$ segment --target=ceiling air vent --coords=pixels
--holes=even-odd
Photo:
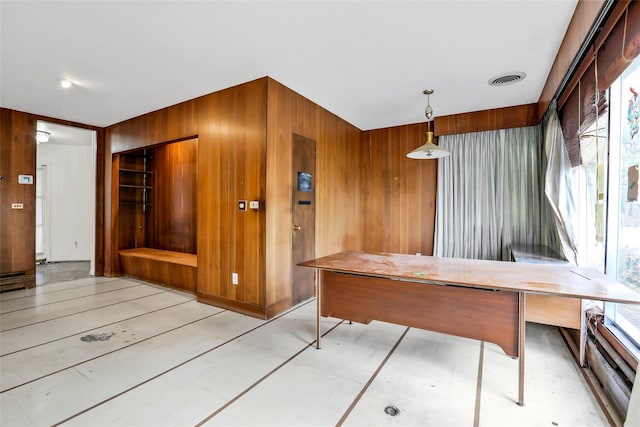
[[[526,77],[526,73],[522,72],[518,72],[514,73],[510,73],[494,77],[488,80],[488,84],[491,86],[504,86],[516,83],[522,80]]]

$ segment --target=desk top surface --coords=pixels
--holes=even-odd
[[[569,265],[568,261],[564,260],[559,254],[547,246],[539,245],[512,245],[511,249],[512,257],[515,262],[530,263],[560,264]]]
[[[640,304],[640,293],[635,292],[594,269],[560,265],[526,264],[498,261],[476,260],[397,254],[347,251],[303,262],[298,265],[332,271],[426,283],[449,285],[459,285],[485,289],[506,290],[617,302]]]

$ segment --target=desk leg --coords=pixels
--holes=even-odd
[[[315,273],[316,299],[317,304],[316,323],[316,348],[318,349],[322,348],[320,346],[321,335],[320,330],[321,304],[321,270],[316,268]]]
[[[526,292],[519,292],[519,347],[518,351],[519,355],[519,393],[518,406],[524,406],[524,381],[525,359],[525,340],[526,318]]]

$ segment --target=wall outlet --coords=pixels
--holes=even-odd
[[[232,284],[234,285],[238,285],[238,273],[234,273],[236,272],[232,273]]]
[[[259,201],[250,201],[249,204],[249,208],[252,209],[259,209]]]

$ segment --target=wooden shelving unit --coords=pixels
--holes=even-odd
[[[121,189],[120,204],[127,205],[140,205],[143,211],[147,211],[151,206],[150,197],[149,192],[153,189],[152,182],[152,177],[153,173],[150,169],[152,158],[152,151],[146,149],[139,153],[134,153],[122,154],[120,159],[119,178],[119,188]]]
[[[113,184],[118,196],[118,250],[121,273],[125,275],[194,293],[196,292],[197,271],[196,238],[196,201],[195,196],[197,169],[193,168],[197,151],[197,139],[173,143],[159,144],[154,147],[118,154],[114,158],[113,170],[117,177]]]

